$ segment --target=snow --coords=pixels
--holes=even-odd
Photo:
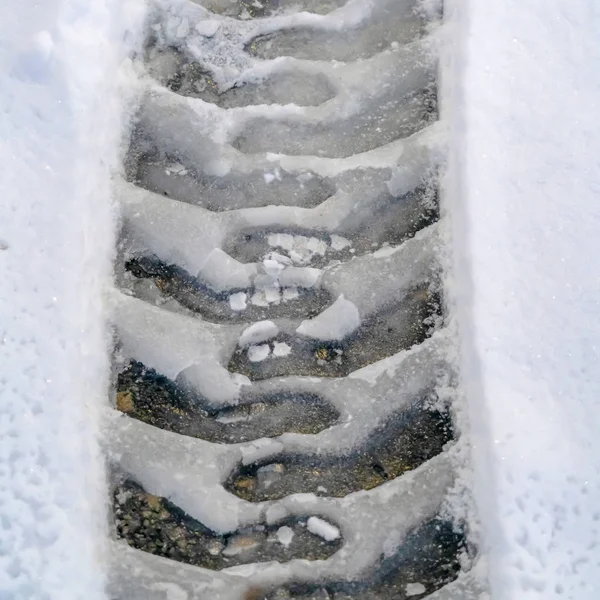
[[[509,0],[500,2],[447,2],[446,13],[457,40],[454,64],[447,78],[446,110],[452,132],[450,176],[447,201],[452,216],[456,266],[453,288],[461,327],[465,389],[469,401],[476,495],[484,540],[489,552],[491,596],[494,600],[593,600],[599,595],[600,499],[600,279],[596,267],[600,250],[600,135],[598,125],[600,102],[600,4],[586,0]]]
[[[108,338],[103,290],[110,281],[114,234],[114,218],[109,175],[117,163],[122,113],[119,68],[127,50],[123,40],[128,25],[141,16],[136,3],[113,0],[46,0],[40,4],[9,0],[3,3],[0,36],[0,185],[3,210],[0,225],[0,315],[0,397],[0,521],[3,527],[0,554],[0,597],[21,600],[105,600],[103,563],[107,547],[106,480],[99,447],[98,412],[107,401],[108,377]]]
[[[317,517],[310,517],[307,522],[307,527],[310,532],[321,537],[327,541],[333,541],[339,538],[340,534],[339,529],[326,521]]]

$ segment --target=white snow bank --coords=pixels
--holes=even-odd
[[[486,2],[453,0],[445,5],[458,41],[455,68],[447,75],[455,81],[453,93],[446,96],[446,112],[454,114],[450,192],[457,266],[457,294],[463,342],[463,373],[470,402],[477,499],[486,542],[490,549],[491,596],[495,600],[590,600],[598,598],[600,587],[600,330],[600,278],[597,268],[600,242],[600,4],[586,0],[513,0]],[[459,9],[453,20],[452,3]]]
[[[106,538],[106,485],[98,441],[98,410],[105,401],[108,384],[107,334],[102,296],[105,284],[110,281],[114,235],[109,173],[115,165],[121,127],[117,69],[123,57],[125,25],[138,17],[137,7],[121,0],[49,0],[33,3],[10,0],[3,2],[0,35],[0,189],[2,212],[0,223],[0,437],[0,516],[2,527],[0,558],[0,597],[22,600],[100,600],[105,598],[102,559]]]

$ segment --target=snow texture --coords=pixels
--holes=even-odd
[[[457,269],[455,291],[462,333],[464,379],[470,406],[476,493],[486,544],[489,548],[491,596],[494,600],[591,600],[599,597],[600,585],[600,368],[600,280],[596,266],[600,249],[600,136],[598,125],[600,102],[600,4],[586,0],[510,0],[499,2],[447,2],[446,12],[458,43],[449,78],[459,83],[447,94],[446,111],[453,114],[449,206],[453,221]]]
[[[108,358],[103,289],[110,280],[114,235],[109,171],[116,165],[121,129],[121,100],[119,68],[127,50],[123,38],[127,25],[140,17],[139,6],[119,0],[46,0],[38,4],[9,0],[3,3],[0,36],[0,188],[3,209],[0,224],[0,398],[0,520],[3,534],[0,543],[0,597],[13,600],[104,600],[104,558],[107,546],[106,481],[98,441],[98,411],[105,402],[108,383]]]

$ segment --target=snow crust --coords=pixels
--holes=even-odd
[[[491,597],[495,600],[589,600],[598,598],[600,587],[600,436],[600,280],[596,266],[600,249],[600,135],[598,125],[600,98],[600,5],[586,0],[509,0],[500,3],[447,1],[446,12],[456,45],[454,62],[446,76],[447,91],[445,109],[452,130],[447,205],[452,218],[456,264],[454,292],[462,331],[463,373],[470,408],[476,496],[489,558]]]

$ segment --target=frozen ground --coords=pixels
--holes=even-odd
[[[502,2],[473,1],[445,4],[456,29],[455,89],[449,110],[454,112],[451,156],[455,158],[450,191],[456,253],[456,293],[463,335],[463,364],[471,410],[478,504],[489,549],[493,600],[590,600],[600,597],[600,304],[600,279],[597,266],[600,247],[600,136],[597,119],[600,113],[600,4],[586,0],[506,0]],[[451,12],[454,4],[461,14]]]
[[[111,273],[113,226],[109,173],[115,162],[121,126],[116,72],[122,58],[124,25],[136,14],[126,15],[121,1],[49,0],[33,4],[10,0],[3,3],[0,36],[0,207],[0,462],[0,597],[13,600],[99,600],[104,598],[101,555],[104,550],[106,485],[98,447],[96,414],[105,400],[108,381],[107,344],[102,294]]]

